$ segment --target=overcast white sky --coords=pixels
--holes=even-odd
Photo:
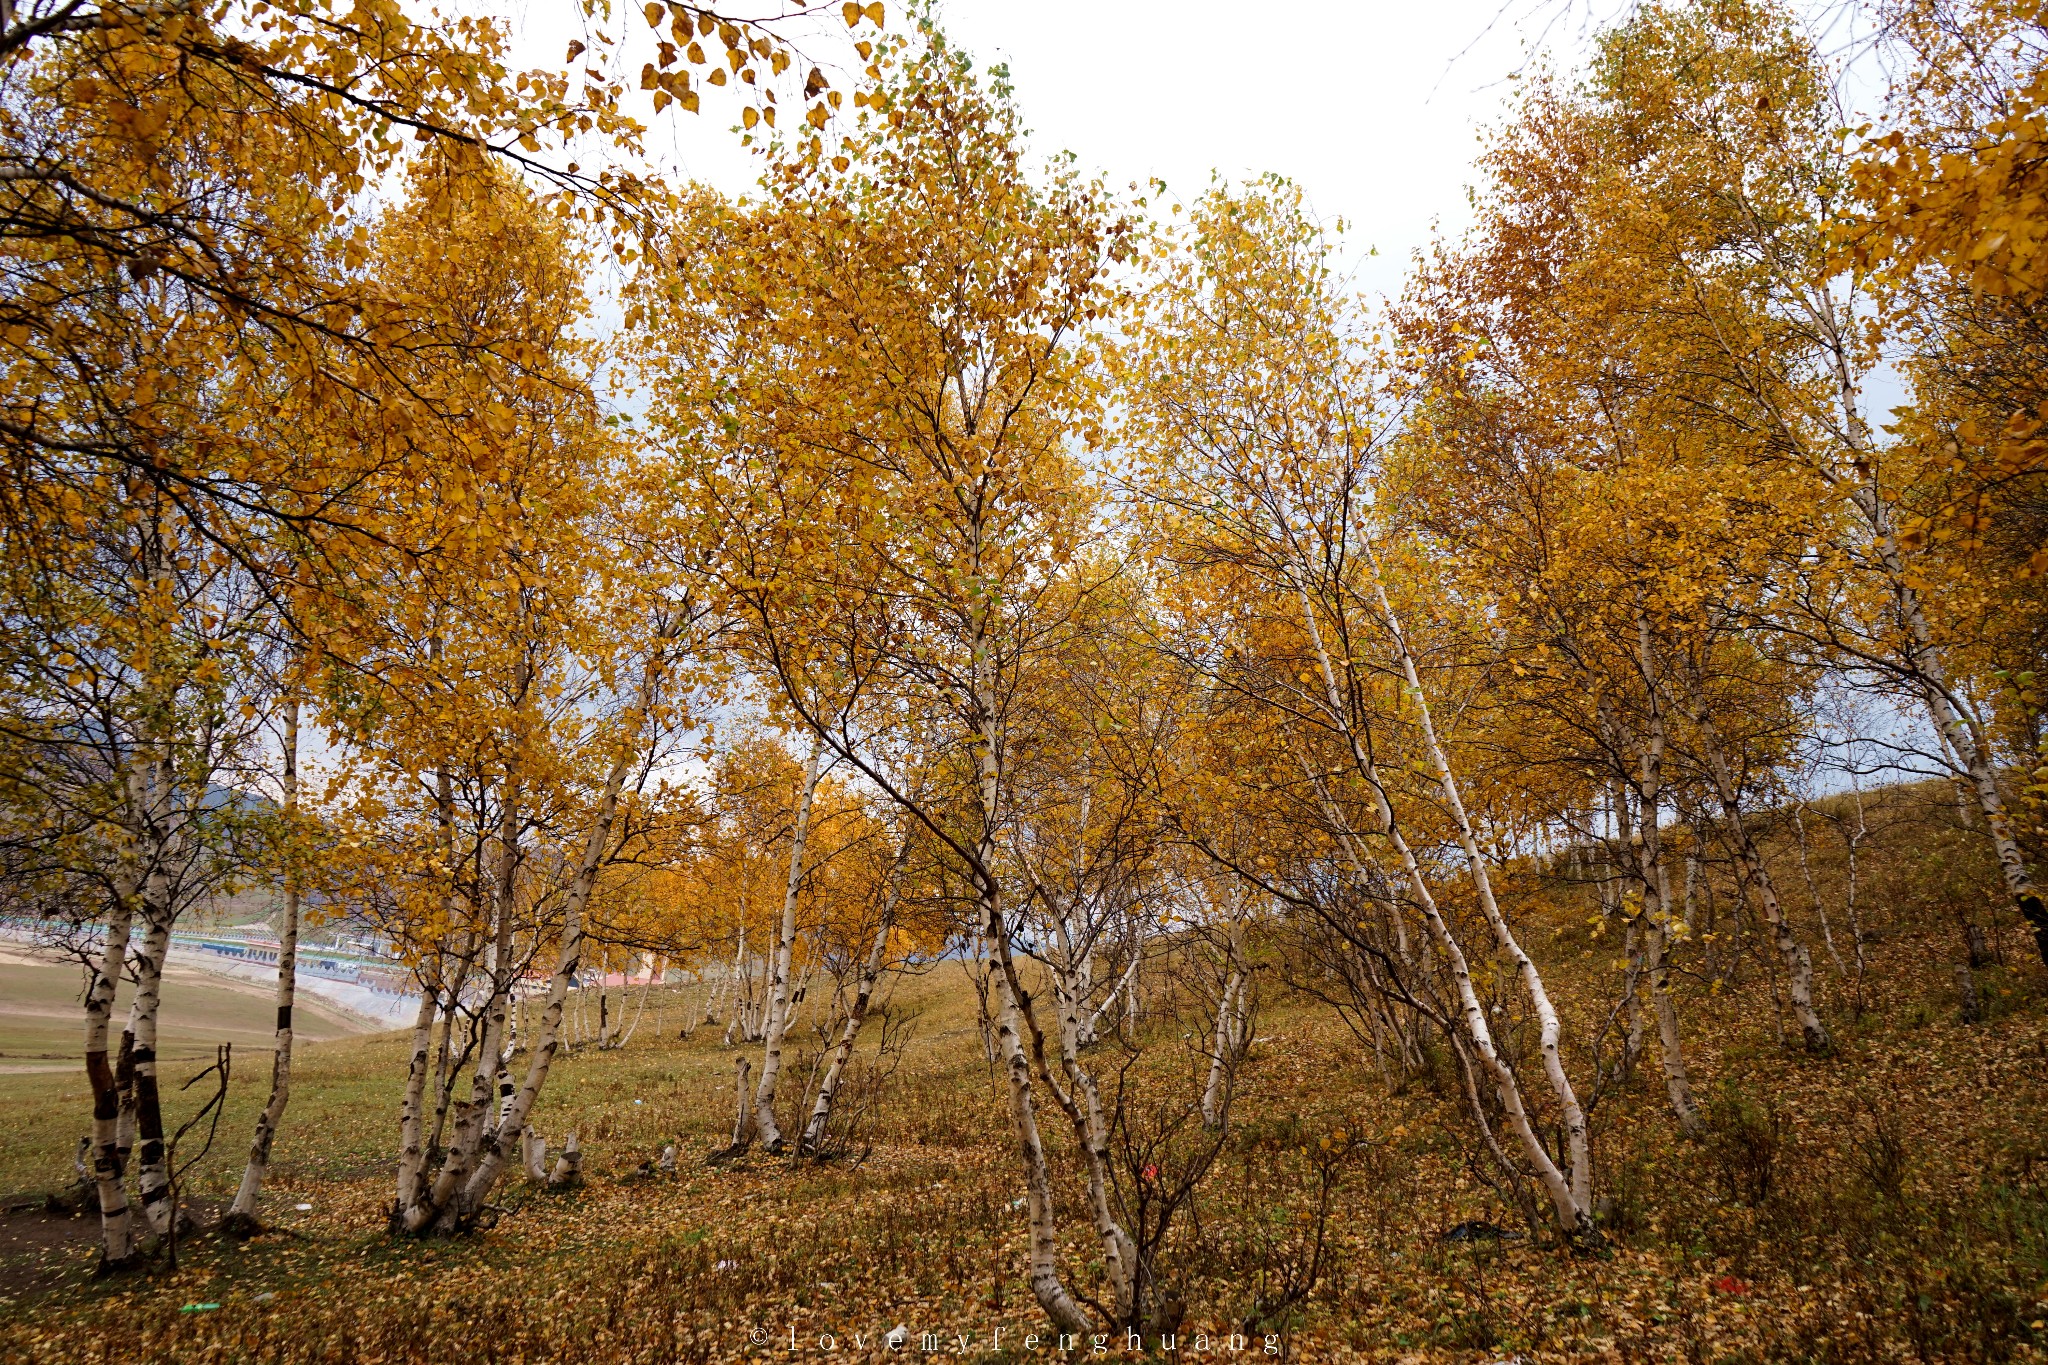
[[[1512,75],[1543,52],[1560,71],[1578,66],[1593,28],[1625,11],[1631,0],[1298,0],[1261,6],[1202,0],[940,0],[940,23],[983,66],[1006,63],[1038,152],[1070,151],[1117,187],[1158,177],[1183,194],[1197,191],[1215,170],[1233,178],[1274,170],[1301,183],[1321,217],[1346,222],[1345,256],[1367,294],[1396,292],[1409,259],[1439,224],[1450,233],[1464,226],[1477,132],[1504,112],[1516,86]],[[708,97],[702,114],[652,117],[651,149],[677,171],[737,194],[751,187],[757,169],[730,129],[736,110]],[[470,7],[509,19],[520,65],[556,65],[581,25],[569,0],[470,0]],[[853,77],[836,3],[820,3],[820,27],[789,32],[846,87]],[[1853,0],[1793,0],[1828,32],[1823,47],[1840,51],[1861,12]],[[903,21],[901,0],[886,0],[892,25]],[[636,16],[624,27],[644,36]]]
[[[941,25],[982,66],[1006,63],[1038,152],[1070,151],[1117,187],[1158,177],[1183,194],[1198,190],[1215,170],[1234,178],[1275,170],[1301,184],[1321,217],[1346,222],[1345,256],[1367,294],[1397,292],[1409,259],[1438,226],[1453,234],[1466,223],[1478,131],[1508,109],[1519,72],[1546,58],[1561,72],[1578,67],[1595,28],[1625,12],[1632,0],[1301,0],[1260,6],[1204,0],[939,0]],[[683,173],[737,194],[751,187],[757,170],[729,128],[735,112],[707,98],[703,115],[653,118],[652,149]],[[557,65],[576,23],[567,0],[471,0],[476,7],[511,19],[522,64]],[[1791,0],[1831,54],[1850,52],[1868,19],[1858,0]],[[852,60],[836,16],[798,43],[849,86]],[[904,20],[901,0],[887,0],[892,26]]]
[[[1371,293],[1395,291],[1412,251],[1426,243],[1436,222],[1453,231],[1464,223],[1477,129],[1500,115],[1545,17],[1557,16],[1549,36],[1562,64],[1580,51],[1584,10],[1514,0],[1504,15],[1501,0],[1333,0],[1260,6],[1167,0],[952,0],[944,9],[947,30],[982,61],[1008,63],[1024,113],[1042,148],[1067,148],[1120,184],[1156,176],[1185,195],[1199,191],[1214,169],[1233,179],[1272,170],[1299,182],[1322,217],[1347,223],[1346,255],[1358,262],[1356,280]]]
[[[1476,130],[1501,112],[1514,84],[1508,77],[1541,44],[1569,67],[1581,53],[1591,17],[1606,17],[1627,0],[1506,0],[1437,0],[1424,4],[1371,0],[1311,0],[1260,7],[1192,0],[944,0],[939,13],[946,32],[982,66],[1007,63],[1038,152],[1069,150],[1119,188],[1156,177],[1186,194],[1207,183],[1212,168],[1234,178],[1272,170],[1299,181],[1321,217],[1348,223],[1346,256],[1359,262],[1357,281],[1370,292],[1395,291],[1406,261],[1439,221],[1452,230],[1463,223]],[[653,118],[652,150],[682,173],[736,194],[750,187],[757,170],[729,129],[735,111],[707,98],[703,114]],[[565,0],[472,0],[472,7],[510,20],[519,65],[557,65],[579,25]],[[799,43],[827,66],[846,57],[836,19]],[[890,22],[901,23],[903,7],[891,2]]]

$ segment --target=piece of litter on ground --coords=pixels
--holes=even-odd
[[[721,1260],[715,1264],[714,1269],[720,1271],[728,1270],[734,1267],[735,1262],[728,1260]]]
[[[253,1296],[253,1301],[258,1304],[268,1304],[274,1301],[276,1297],[275,1292],[270,1291],[266,1291]]]
[[[179,1312],[196,1312],[217,1310],[221,1305],[216,1302],[207,1302],[203,1303],[189,1303],[182,1306]]]
[[[313,1205],[309,1203],[299,1203],[294,1206],[296,1211],[312,1211]]]

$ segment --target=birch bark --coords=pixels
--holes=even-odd
[[[634,1013],[629,1024],[624,1028],[613,1046],[617,1048],[623,1048],[628,1044],[645,1012],[646,1006],[657,982],[657,974],[651,960],[648,966],[648,978],[643,987]]]
[[[118,984],[123,977],[140,880],[130,871],[117,873],[117,887],[109,913],[101,955],[84,999],[85,1065],[93,1100],[91,1176],[97,1193],[101,1222],[101,1274],[122,1269],[133,1263],[135,1255],[132,1219],[124,1182],[124,1161],[119,1151],[120,1099],[115,1076],[108,1059],[108,1032]]]
[[[484,1008],[484,1029],[471,1093],[455,1143],[458,1179],[475,1162],[480,1147],[488,1142],[496,1115],[502,1111],[500,1076],[505,1067],[505,1038],[513,980],[518,884],[522,860],[523,814],[521,777],[516,768],[505,774],[498,837],[498,857],[491,898],[494,926],[489,991]],[[523,667],[519,675],[522,692],[529,681]]]
[[[434,954],[431,968],[422,962],[416,972],[423,995],[415,1017],[406,1085],[400,1105],[399,1157],[394,1204],[389,1218],[395,1231],[401,1227],[408,1212],[419,1205],[426,1166],[425,1113],[429,1083],[434,1074],[434,1032],[444,992],[451,989],[448,956],[444,946]],[[443,877],[454,876],[453,780],[448,768],[440,767],[435,776],[436,843]],[[453,921],[454,889],[445,883],[439,902],[444,924]],[[437,663],[442,653],[438,636],[429,645]]]
[[[800,1151],[817,1152],[829,1125],[832,1108],[856,1039],[872,1002],[874,991],[887,959],[887,948],[894,924],[901,880],[910,850],[910,839],[906,831],[889,874],[877,930],[868,955],[859,972],[855,994],[837,1044],[823,1076],[798,1146]]]
[[[1045,1039],[1006,952],[998,960],[1009,990],[1022,1000],[1021,1019],[1030,1033],[1030,1050],[1034,1071],[1067,1118],[1083,1159],[1088,1202],[1118,1323],[1135,1320],[1138,1262],[1135,1246],[1115,1216],[1111,1203],[1109,1127],[1095,1079],[1082,1062],[1085,1031],[1093,1017],[1081,973],[1092,975],[1091,958],[1072,937],[1068,924],[1077,912],[1074,905],[1066,904],[1035,875],[1020,849],[1019,858],[1036,894],[1056,927],[1059,952],[1047,965],[1053,976],[1060,1071],[1065,1083],[1053,1074],[1046,1053]],[[1082,926],[1091,947],[1096,925]],[[1139,951],[1133,944],[1133,967]]]
[[[146,924],[143,942],[135,964],[136,986],[127,1027],[133,1038],[137,1133],[136,1160],[139,1196],[149,1228],[161,1235],[170,1231],[170,1185],[157,1063],[158,1026],[163,970],[170,939],[168,877],[157,870],[145,879],[143,898]]]
[[[1820,333],[1833,375],[1842,422],[1840,435],[1849,452],[1854,472],[1849,496],[1868,532],[1870,549],[1883,576],[1902,635],[1896,644],[1897,672],[1918,691],[1938,732],[1961,758],[2010,898],[2033,930],[2039,955],[2048,963],[2048,910],[2013,836],[1987,735],[1958,701],[1946,660],[1927,615],[1923,592],[1910,571],[1899,540],[1894,506],[1880,488],[1869,428],[1862,415],[1851,359],[1852,351],[1830,296],[1818,301],[1802,292],[1798,299]],[[1825,471],[1832,481],[1843,481],[1847,472]]]
[[[1559,1107],[1564,1127],[1573,1201],[1582,1214],[1591,1209],[1591,1165],[1587,1120],[1563,1065],[1560,1048],[1561,1024],[1537,968],[1514,935],[1496,900],[1487,864],[1478,844],[1447,754],[1437,737],[1430,709],[1408,641],[1386,593],[1376,550],[1366,541],[1378,609],[1395,644],[1417,713],[1421,732],[1453,821],[1480,907],[1503,953],[1513,962],[1539,1025],[1539,1049],[1545,1074]]]
[[[133,1035],[124,1026],[115,1065],[115,1080],[119,1098],[119,1117],[117,1128],[116,1148],[121,1168],[125,1171],[131,1158],[135,1140],[136,1121],[134,1088]]]
[[[584,916],[611,838],[626,780],[634,766],[634,746],[649,720],[662,665],[652,658],[645,668],[627,735],[602,787],[594,817],[567,896],[558,958],[525,1076],[510,1109],[461,1192],[458,1220],[472,1220],[509,1165],[515,1164],[520,1153],[520,1139],[559,1046],[562,1015],[569,984],[580,962],[584,938]]]
[[[1689,688],[1689,706],[1728,831],[1746,876],[1745,881],[1755,894],[1787,973],[1791,1002],[1807,1051],[1824,1052],[1831,1046],[1831,1039],[1814,1006],[1810,957],[1801,947],[1782,908],[1771,874],[1743,818],[1739,787],[1725,747],[1697,686]]]
[[[1374,795],[1387,840],[1394,850],[1431,938],[1445,957],[1459,1003],[1459,1013],[1473,1050],[1491,1078],[1509,1126],[1551,1202],[1560,1229],[1568,1236],[1582,1236],[1592,1230],[1591,1207],[1577,1198],[1573,1179],[1560,1169],[1537,1132],[1515,1074],[1494,1043],[1484,1006],[1477,995],[1465,954],[1439,908],[1423,870],[1398,821],[1375,760],[1368,754],[1343,702],[1334,666],[1324,643],[1305,584],[1295,583],[1308,640],[1317,658],[1324,685],[1331,723],[1344,735],[1358,772]]]
[[[1243,1005],[1246,979],[1237,953],[1233,944],[1231,963],[1218,1004],[1216,1024],[1213,1031],[1210,1064],[1199,1105],[1205,1126],[1214,1128],[1222,1126],[1225,1109],[1226,1087],[1241,1055],[1245,1028]],[[1375,1034],[1377,1038],[1378,1018],[1374,1016]]]
[[[422,979],[422,996],[414,1021],[406,1085],[400,1105],[400,1147],[395,1200],[392,1212],[394,1222],[401,1220],[405,1211],[417,1205],[425,1162],[424,1137],[425,1099],[432,1071],[434,1027],[439,1010],[442,975],[438,960],[429,979]]]
[[[759,1141],[768,1151],[780,1154],[784,1144],[774,1111],[784,1041],[791,1015],[790,982],[799,897],[804,873],[804,858],[814,796],[823,771],[823,741],[813,740],[794,816],[789,866],[777,937],[774,947],[767,993],[761,1073],[755,1096],[755,1125]]]
[[[1045,1066],[1040,1041],[1034,1035],[1034,1044],[1041,1049],[1038,1069],[1069,1118],[1083,1153],[1090,1210],[1119,1321],[1135,1320],[1138,1261],[1135,1247],[1116,1217],[1111,1202],[1109,1127],[1101,1102],[1099,1086],[1081,1061],[1081,1014],[1071,1002],[1060,1012],[1059,1053],[1067,1085],[1060,1087]]]
[[[1015,973],[1000,885],[993,873],[998,861],[1002,787],[996,712],[986,678],[985,641],[978,629],[972,641],[975,671],[972,687],[976,772],[980,822],[975,873],[980,929],[986,951],[998,969],[992,973],[996,1002],[994,1025],[996,1051],[1008,1094],[1010,1117],[1024,1183],[1030,1233],[1029,1280],[1036,1300],[1059,1331],[1078,1334],[1088,1331],[1091,1321],[1060,1278],[1058,1232],[1051,1177],[1037,1116],[1031,1066],[1023,1039],[1026,996]]]
[[[1824,943],[1837,976],[1846,976],[1846,968],[1834,939],[1829,918],[1812,869],[1809,839],[1803,818],[1804,800],[1792,812],[1799,854],[1802,877],[1822,931]]]
[[[1646,681],[1648,737],[1638,744],[1638,784],[1640,800],[1628,838],[1636,865],[1637,879],[1643,899],[1642,930],[1644,950],[1644,972],[1649,982],[1658,1032],[1661,1063],[1670,1103],[1681,1130],[1692,1136],[1701,1128],[1670,992],[1666,954],[1671,911],[1666,898],[1660,810],[1667,739],[1654,656],[1646,617],[1637,615],[1638,659]],[[1629,807],[1625,797],[1618,794],[1618,809],[1626,815]]]
[[[300,913],[300,891],[296,874],[287,874],[284,909],[279,935],[273,1068],[270,1094],[259,1119],[240,1184],[222,1226],[246,1234],[258,1230],[257,1202],[267,1170],[273,1142],[290,1097],[297,945]],[[283,807],[288,829],[296,817],[298,808],[298,777],[299,701],[294,694],[286,700],[284,715],[282,787]]]

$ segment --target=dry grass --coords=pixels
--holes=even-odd
[[[13,943],[0,944],[0,1078],[54,1068],[83,1075],[80,1058],[82,978],[76,965],[53,962]],[[226,1041],[241,1049],[267,1050],[273,1044],[274,988],[255,982],[232,979],[174,961],[168,965],[160,1017],[160,1054],[168,1061],[212,1057],[215,1044]],[[360,1034],[363,1026],[329,1008],[308,992],[300,991],[295,1016],[300,1036],[314,1042]],[[124,1019],[133,987],[124,981],[117,997],[115,1019]],[[0,1080],[0,1103],[13,1100],[12,1086]],[[0,1173],[0,1187],[9,1179]]]
[[[1330,1270],[1305,1308],[1270,1325],[1296,1360],[2040,1360],[2048,1311],[2048,1011],[2041,969],[1996,903],[1973,844],[1943,829],[1943,802],[1896,791],[1876,800],[1866,877],[1870,965],[1860,991],[1822,964],[1836,1055],[1810,1059],[1781,1049],[1761,957],[1715,987],[1702,969],[1684,977],[1683,1020],[1713,1132],[1701,1143],[1676,1139],[1653,1075],[1603,1100],[1595,1117],[1612,1244],[1602,1253],[1569,1253],[1522,1241],[1445,1243],[1441,1230],[1466,1219],[1514,1220],[1468,1167],[1466,1130],[1448,1086],[1387,1095],[1360,1050],[1320,1008],[1270,992],[1229,1144],[1167,1266],[1189,1305],[1179,1354],[1193,1355],[1194,1333],[1238,1326],[1304,1237],[1322,1138],[1345,1132]],[[898,1004],[919,1014],[912,1048],[883,1099],[866,1161],[820,1166],[753,1157],[721,1170],[687,1160],[677,1179],[634,1179],[634,1168],[672,1138],[690,1155],[716,1147],[730,1122],[732,1061],[711,1029],[680,1043],[645,1024],[629,1049],[569,1057],[551,1080],[536,1121],[552,1137],[577,1124],[589,1150],[589,1187],[569,1196],[511,1187],[494,1230],[458,1243],[392,1242],[381,1233],[402,1059],[390,1037],[309,1047],[268,1203],[278,1231],[245,1247],[201,1242],[178,1273],[93,1285],[89,1234],[58,1250],[0,1311],[0,1355],[39,1361],[630,1361],[885,1358],[876,1337],[899,1321],[972,1359],[1050,1358],[1018,1348],[1041,1324],[1024,1284],[1025,1230],[998,1101],[958,967],[946,966],[900,990]],[[1613,945],[1594,941],[1573,895],[1524,883],[1531,930],[1579,1038],[1603,1009]],[[0,1077],[12,1124],[0,1166],[14,1185],[58,1182],[83,1118],[82,1085],[37,1077]],[[1952,970],[1963,949],[1959,915],[1979,915],[2008,963],[1978,973],[1993,1017],[1974,1028],[1957,1023]],[[259,1092],[245,1076],[222,1147],[198,1180],[225,1191]],[[1099,1279],[1085,1227],[1074,1226],[1067,1265],[1085,1290]],[[1803,922],[1809,914],[1788,845],[1773,860]],[[1815,850],[1825,893],[1840,895],[1840,846]],[[1171,1027],[1159,1026],[1160,1076],[1181,1066]],[[1080,1207],[1065,1156],[1064,1209]]]

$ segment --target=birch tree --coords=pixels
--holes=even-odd
[[[853,970],[851,998],[846,1001],[838,1025],[838,1036],[819,1079],[799,1141],[797,1151],[820,1154],[832,1120],[834,1107],[857,1041],[877,997],[878,986],[898,950],[899,918],[914,841],[907,831],[897,839],[897,849],[881,879],[880,899],[872,918],[872,934],[864,957]]]
[[[1090,1319],[1065,1284],[1027,1037],[1029,1007],[1012,951],[1018,926],[1001,871],[1012,796],[1008,780],[1016,690],[1063,630],[1051,595],[1088,531],[1089,502],[1065,441],[1087,415],[1085,332],[1105,305],[1103,270],[1127,248],[1101,191],[1064,169],[1036,181],[1022,173],[1016,113],[1000,83],[987,92],[932,28],[876,52],[879,83],[859,101],[865,111],[837,150],[797,140],[771,153],[759,210],[709,208],[684,225],[691,277],[663,281],[687,306],[662,306],[665,378],[659,404],[672,449],[717,451],[719,463],[690,477],[717,518],[745,529],[722,579],[758,631],[766,676],[833,756],[929,833],[972,887],[976,931],[997,963],[998,1028],[1009,1113],[1029,1212],[1031,1288],[1060,1330],[1081,1331]],[[946,777],[920,798],[889,776],[888,720],[904,713],[933,716],[931,761]]]
[[[232,886],[262,855],[264,814],[233,793],[254,772],[254,715],[267,704],[258,666],[263,644],[251,621],[256,594],[247,574],[195,536],[194,528],[143,479],[110,485],[83,547],[14,539],[9,557],[8,606],[0,633],[0,704],[6,718],[7,775],[0,792],[13,900],[36,916],[45,935],[92,964],[84,1005],[84,1060],[93,1098],[93,1168],[103,1214],[102,1266],[109,1271],[134,1264],[137,1245],[124,1182],[128,1113],[133,1117],[139,1195],[149,1232],[168,1231],[169,1191],[157,1074],[158,1026],[163,968],[175,923],[197,900]],[[137,982],[121,1037],[119,1074],[109,1060],[116,989],[129,974]]]
[[[1647,12],[1608,35],[1597,80],[1583,98],[1539,87],[1485,158],[1492,178],[1478,232],[1423,271],[1403,323],[1425,370],[1440,434],[1414,469],[1436,531],[1470,557],[1467,580],[1495,597],[1521,701],[1545,712],[1553,762],[1626,787],[1626,802],[1604,802],[1628,821],[1640,910],[1629,933],[1645,955],[1629,971],[1657,997],[1668,974],[1657,964],[1685,927],[1664,892],[1671,879],[1659,834],[1678,789],[1668,766],[1683,762],[1723,815],[1719,826],[1769,927],[1805,1047],[1824,1051],[1831,1041],[1815,1007],[1811,962],[1754,841],[1743,804],[1765,794],[1798,726],[1796,700],[1827,665],[1784,622],[1787,603],[1838,614],[1845,608],[1814,551],[1843,532],[1840,504],[1814,495],[1784,413],[1797,396],[1725,383],[1728,337],[1750,336],[1750,361],[1790,383],[1805,339],[1771,324],[1767,304],[1740,292],[1751,268],[1740,254],[1672,260],[1670,185],[1696,170],[1683,116],[1669,128],[1645,105],[1670,99],[1664,78],[1694,81],[1700,97],[1779,109],[1802,79],[1796,53],[1750,30],[1757,47],[1677,77],[1657,66],[1660,18]],[[1676,1115],[1688,1127],[1691,1107],[1674,1029],[1660,1026],[1660,1049]],[[1709,24],[1761,23],[1726,6]],[[1706,213],[1714,196],[1688,191],[1688,210]],[[1707,296],[1725,310],[1701,320]]]
[[[782,898],[778,929],[771,951],[760,1077],[754,1100],[755,1129],[764,1148],[779,1154],[784,1143],[774,1110],[783,1049],[793,1007],[791,973],[797,934],[798,902],[805,875],[805,852],[810,831],[813,803],[823,771],[824,747],[822,741],[813,741],[804,767],[791,824],[787,875]]]
[[[1854,175],[1834,130],[1839,122],[1816,54],[1765,6],[1732,0],[1701,11],[1651,7],[1604,39],[1591,113],[1614,161],[1655,162],[1656,174],[1634,176],[1636,193],[1668,226],[1635,239],[1658,265],[1649,278],[1667,281],[1658,316],[1692,335],[1706,376],[1721,389],[1721,406],[1747,408],[1772,435],[1778,453],[1839,516],[1812,584],[1781,603],[1780,626],[1798,629],[1837,665],[1866,675],[1921,708],[1962,764],[2010,897],[2048,955],[2048,915],[2011,825],[1996,738],[1985,724],[1986,679],[1972,676],[1970,593],[1927,549],[1903,504],[1927,461],[1946,459],[1928,444],[1886,440],[1869,417],[1864,389],[1879,360],[1874,324],[1883,306],[1869,279],[1844,270],[1831,225],[1847,217]]]
[[[279,918],[274,1052],[270,1092],[257,1121],[256,1130],[237,1191],[222,1224],[224,1232],[246,1235],[259,1229],[258,1200],[270,1161],[271,1150],[290,1098],[297,954],[302,904],[301,881],[296,869],[299,828],[299,733],[300,705],[295,693],[288,692],[282,703],[280,769],[281,818],[286,838],[286,870]]]
[[[1567,1237],[1591,1234],[1591,1160],[1585,1117],[1563,1065],[1558,1022],[1543,982],[1495,899],[1482,833],[1470,813],[1452,754],[1439,733],[1403,613],[1389,593],[1380,537],[1388,533],[1388,511],[1374,506],[1374,470],[1390,422],[1369,339],[1331,283],[1321,244],[1290,187],[1270,183],[1248,193],[1213,190],[1193,212],[1191,248],[1158,285],[1146,333],[1122,361],[1135,415],[1126,437],[1146,463],[1142,493],[1158,510],[1168,560],[1187,572],[1217,572],[1237,594],[1254,594],[1265,638],[1204,643],[1213,652],[1285,648],[1293,658],[1263,702],[1289,710],[1314,769],[1331,746],[1374,817],[1341,830],[1346,842],[1384,847],[1456,984],[1461,1034],[1491,1081],[1523,1157],[1550,1199],[1556,1223]],[[1540,1021],[1541,1072],[1563,1129],[1564,1164],[1551,1157],[1514,1070],[1496,1044],[1460,935],[1445,915],[1403,806],[1415,795],[1388,781],[1381,756],[1395,734],[1429,780],[1423,790],[1448,832],[1481,911],[1486,936],[1511,965]]]

